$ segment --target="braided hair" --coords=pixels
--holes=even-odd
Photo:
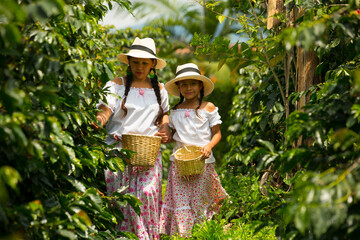
[[[163,109],[161,105],[161,97],[159,85],[158,78],[156,74],[156,72],[155,68],[152,68],[150,71],[150,72],[153,71],[155,75],[150,77],[151,81],[152,87],[154,90],[157,100],[157,101],[159,105],[159,110],[158,115],[155,121],[155,125],[158,126],[161,124],[164,113]]]
[[[198,111],[197,111],[200,107],[201,106],[204,95],[204,88],[203,86],[200,90],[200,92],[199,105],[198,106],[195,110],[197,116],[200,117],[198,114]]]
[[[125,106],[126,101],[128,94],[130,90],[131,85],[133,81],[133,78],[130,65],[129,64],[127,71],[126,79],[125,84],[125,95],[121,105],[121,108],[124,112],[123,119],[126,116],[128,111],[126,107]],[[130,57],[127,58],[130,60]]]
[[[157,77],[155,68],[151,68],[150,72],[153,71],[155,75],[151,78],[151,83],[152,87],[154,90],[159,106],[159,110],[158,115],[155,121],[155,125],[158,126],[161,124],[163,115],[164,113],[163,109],[161,105],[161,97],[159,85],[158,81],[158,77]],[[131,85],[133,81],[133,78],[130,65],[128,67],[126,78],[124,98],[121,105],[121,108],[124,112],[123,119],[127,114],[127,109],[125,105],[128,94],[130,90]],[[130,63],[130,56],[128,56],[128,60]],[[156,64],[156,58],[155,61],[155,66]]]
[[[180,99],[178,103],[171,108],[175,110],[176,108],[177,110],[178,105],[182,103],[184,101],[184,97],[180,92]],[[174,83],[177,85],[178,85],[178,82]]]

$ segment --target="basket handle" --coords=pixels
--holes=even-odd
[[[182,146],[189,152],[191,151],[189,150],[188,149],[186,146],[187,145]]]
[[[174,147],[175,149],[175,151],[169,156],[174,156],[175,152],[183,146],[177,147],[176,143]]]
[[[173,153],[169,156],[174,156],[175,152],[179,149],[183,147],[189,152],[191,152],[191,150],[190,150],[185,146],[187,145],[184,145],[180,147],[176,147],[176,146],[175,144],[175,149],[174,153]],[[202,150],[196,150],[196,152],[200,152]]]

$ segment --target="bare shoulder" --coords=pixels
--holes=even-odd
[[[160,91],[161,90],[163,89],[163,85],[160,83],[158,83]]]
[[[123,85],[123,79],[124,78],[121,77],[113,79],[113,83],[114,82],[119,85]]]
[[[202,109],[203,109],[209,112],[213,112],[216,108],[216,107],[213,103],[205,101],[203,101],[201,108]]]

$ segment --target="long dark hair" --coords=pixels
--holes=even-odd
[[[199,104],[195,110],[197,116],[200,117],[197,110],[201,107],[202,102],[204,95],[204,86],[202,81],[200,81],[202,85],[202,89],[201,87],[200,91]],[[180,99],[178,103],[172,107],[173,110],[177,109],[178,105],[182,103],[184,101],[184,97],[180,92]],[[174,83],[177,85],[180,83],[178,82]]]
[[[155,68],[151,68],[150,72],[153,71],[154,73],[154,77],[150,78],[151,80],[152,87],[154,90],[159,106],[159,110],[158,115],[155,121],[155,125],[158,126],[161,124],[163,115],[164,113],[163,109],[161,105],[161,97],[159,85],[158,81],[158,77],[157,77]],[[121,109],[124,111],[123,119],[127,114],[127,109],[125,105],[127,97],[131,87],[132,81],[133,83],[133,78],[131,70],[130,64],[129,65],[127,71],[126,79],[125,84],[125,95],[121,105]],[[131,57],[129,55],[128,57],[128,62],[130,63],[130,61]],[[156,58],[151,60],[155,61],[155,66],[156,64]]]

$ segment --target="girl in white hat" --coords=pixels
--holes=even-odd
[[[203,174],[183,177],[179,176],[176,167],[173,157],[171,157],[172,162],[168,174],[168,180],[162,209],[160,219],[160,232],[169,235],[178,234],[183,237],[187,237],[191,236],[191,231],[194,224],[211,218],[218,209],[221,201],[228,195],[221,185],[219,178],[215,170],[215,159],[212,153],[212,148],[219,143],[221,136],[220,125],[222,122],[216,106],[212,103],[203,100],[203,97],[210,94],[214,88],[213,82],[208,78],[200,74],[198,67],[192,63],[177,66],[176,77],[164,85],[166,89],[170,94],[180,97],[180,101],[171,109],[170,116],[170,126],[174,131],[173,139],[176,145],[175,149],[188,145],[193,145],[202,147],[201,151],[205,159],[205,168]]]
[[[150,38],[141,39],[136,37],[128,53],[124,54],[120,54],[116,57],[122,62],[128,64],[127,75],[107,82],[104,88],[108,89],[109,94],[106,95],[107,104],[102,101],[97,105],[99,110],[97,118],[102,126],[106,125],[108,136],[105,142],[110,145],[118,142],[118,147],[121,147],[121,135],[127,133],[152,136],[155,135],[162,137],[162,142],[165,143],[170,139],[171,133],[168,126],[169,120],[167,113],[169,109],[168,102],[168,95],[163,85],[158,82],[155,69],[159,69],[166,66],[166,61],[156,57],[156,50],[154,41]],[[129,193],[134,195],[142,202],[141,211],[141,216],[138,216],[134,210],[129,205],[121,208],[125,218],[121,223],[116,226],[116,229],[122,231],[129,231],[135,233],[139,239],[160,239],[159,234],[159,219],[162,197],[161,193],[162,179],[162,168],[161,153],[159,148],[159,153],[155,165],[149,169],[145,170],[138,167],[126,166],[124,172],[112,172],[109,170],[105,170],[105,176],[107,191],[110,194],[122,187],[127,186],[125,193]],[[96,124],[92,124],[94,128],[99,128]]]

